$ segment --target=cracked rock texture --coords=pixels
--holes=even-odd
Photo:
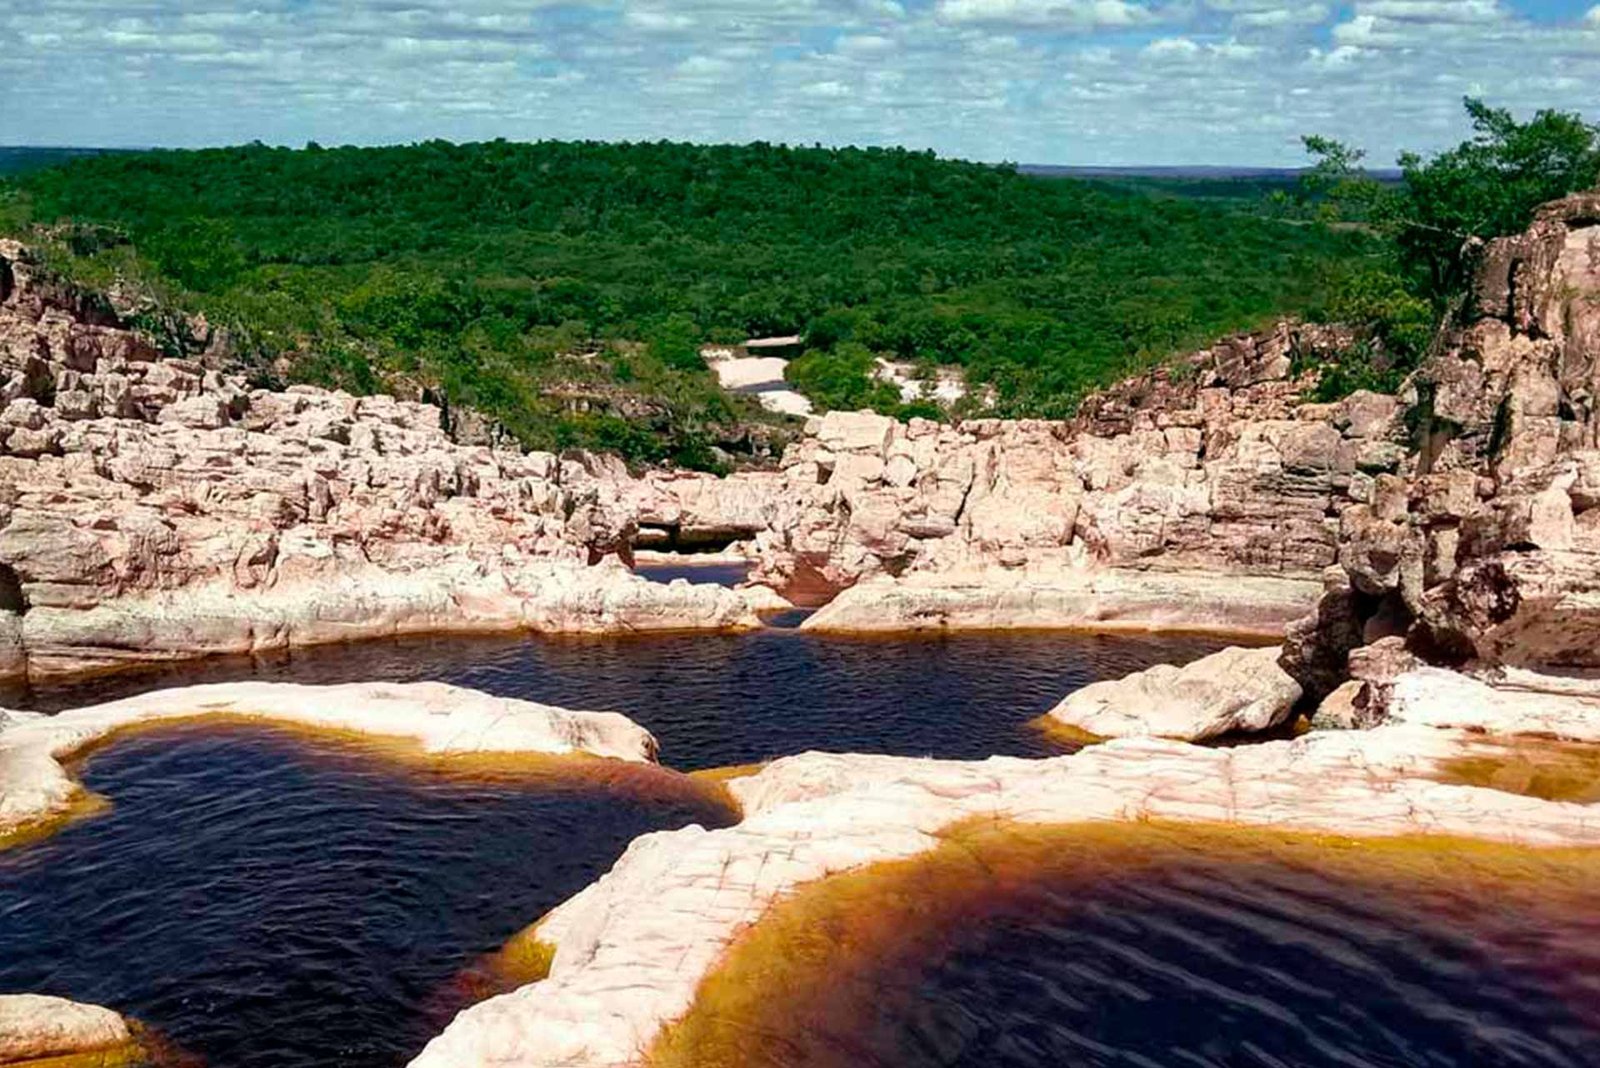
[[[1290,628],[1284,663],[1318,699],[1355,676],[1352,653],[1390,636],[1402,638],[1413,653],[1440,664],[1474,663],[1549,670],[1600,669],[1600,426],[1594,401],[1600,386],[1600,198],[1600,191],[1546,205],[1526,233],[1492,242],[1485,250],[1470,299],[1400,398],[1417,432],[1413,449],[1396,470],[1377,476],[1369,498],[1341,512],[1338,561],[1315,613]]]

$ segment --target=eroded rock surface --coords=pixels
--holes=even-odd
[[[560,456],[457,443],[446,429],[451,420],[434,405],[297,387],[280,392],[254,388],[228,368],[225,338],[190,323],[194,342],[180,357],[163,354],[89,297],[39,280],[20,246],[0,242],[0,258],[14,282],[0,307],[0,675],[48,675],[150,660],[432,631],[469,630],[607,631],[752,627],[758,623],[741,594],[712,587],[664,586],[639,580],[613,558],[627,553],[636,537],[635,516],[618,508],[615,487],[630,480],[619,460],[575,453]]]
[[[48,1059],[112,1053],[133,1047],[135,1039],[126,1021],[117,1013],[101,1007],[82,1004],[55,997],[23,995],[0,995],[0,1065],[21,1065]]]
[[[1119,679],[1094,683],[1069,695],[1048,714],[1048,721],[1096,738],[1147,736],[1198,742],[1233,733],[1262,732],[1278,726],[1288,720],[1302,694],[1302,687],[1278,665],[1282,650],[1229,648],[1183,667],[1160,665]]]
[[[1548,204],[1527,233],[1493,242],[1485,250],[1472,297],[1400,397],[1415,432],[1414,447],[1396,468],[1375,478],[1369,498],[1341,512],[1339,563],[1316,613],[1290,630],[1284,665],[1319,699],[1353,676],[1352,652],[1394,635],[1414,653],[1435,663],[1501,665],[1548,670],[1600,668],[1600,426],[1593,401],[1600,386],[1600,192]],[[1380,710],[1386,695],[1378,691],[1368,703]],[[1343,699],[1365,699],[1365,690],[1354,688]]]
[[[810,626],[835,631],[1110,626],[1182,627],[1271,635],[1315,604],[1322,570],[1337,562],[1338,517],[1347,505],[1370,498],[1376,475],[1396,471],[1406,452],[1399,406],[1393,398],[1361,393],[1335,406],[1304,403],[1310,379],[1296,369],[1348,339],[1335,330],[1287,324],[1265,333],[1232,338],[1181,363],[1096,395],[1075,422],[972,420],[951,427],[920,419],[904,424],[867,412],[833,412],[809,421],[805,438],[788,448],[779,472],[741,474],[722,481],[687,475],[654,475],[621,490],[650,544],[698,545],[747,541],[758,564],[753,575],[799,603],[828,605]]]
[[[918,419],[903,425],[874,414],[835,412],[810,421],[807,436],[784,455],[781,489],[765,507],[764,530],[751,523],[765,578],[782,588],[840,590],[872,577],[1026,568],[1077,572],[1087,567],[1203,571],[1312,579],[1336,561],[1339,508],[1369,494],[1374,474],[1394,470],[1404,452],[1394,399],[1364,393],[1338,405],[1306,405],[1294,357],[1326,350],[1342,340],[1334,331],[1286,325],[1266,334],[1232,339],[1173,368],[1131,381],[1092,400],[1075,422],[975,420],[949,427]]]
[[[644,763],[653,762],[658,747],[649,732],[618,713],[572,711],[521,700],[493,696],[439,683],[375,683],[323,686],[246,682],[207,685],[152,692],[123,700],[46,716],[24,715],[0,730],[0,838],[68,814],[84,797],[83,789],[60,763],[94,743],[135,726],[200,718],[234,717],[404,741],[424,753],[438,756],[483,753],[581,755]]]

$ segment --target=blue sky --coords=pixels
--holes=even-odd
[[[1465,136],[1459,98],[1470,93],[1522,112],[1549,106],[1600,112],[1600,3],[1560,0],[861,0],[118,0],[10,0],[0,11],[0,144],[199,145],[259,140],[291,144],[560,137],[903,144],[971,158],[1090,164],[1296,164],[1300,134],[1320,131],[1365,145],[1384,164],[1402,148],[1435,149]]]

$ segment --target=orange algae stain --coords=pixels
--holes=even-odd
[[[954,934],[999,916],[1028,889],[1046,882],[1056,895],[1183,861],[1248,865],[1271,863],[1312,870],[1369,892],[1497,901],[1497,907],[1526,909],[1531,918],[1592,913],[1600,883],[1600,849],[1539,850],[1442,837],[1368,839],[1205,824],[1107,822],[1069,825],[1029,825],[1000,821],[973,821],[948,830],[937,848],[921,856],[836,875],[799,888],[773,904],[762,918],[740,934],[699,988],[691,1011],[662,1031],[644,1060],[652,1068],[750,1068],[861,1063],[871,1059],[837,1047],[842,1034],[860,1051],[873,1048],[886,1019],[902,1018],[916,1006],[916,983],[884,982],[884,976],[915,974],[950,950]]]
[[[1109,739],[1066,723],[1047,713],[1028,722],[1028,727],[1043,735],[1049,740],[1061,746],[1064,752],[1073,752],[1108,741]]]
[[[767,766],[764,762],[703,769],[689,773],[689,777],[697,781],[720,784],[757,775]]]
[[[1437,777],[1445,783],[1475,786],[1553,801],[1593,804],[1600,803],[1600,745],[1568,742],[1542,738],[1521,737],[1474,741],[1468,753],[1444,762]]]
[[[704,769],[689,773],[689,778],[709,788],[714,789],[737,818],[742,819],[744,815],[742,805],[727,787],[729,783],[741,779],[752,777],[762,772],[767,765],[763,763],[757,763]]]
[[[413,738],[291,722],[236,712],[216,712],[138,722],[117,728],[60,758],[68,774],[76,778],[94,755],[123,740],[140,736],[238,730],[279,735],[307,745],[309,754],[373,761],[410,775],[553,791],[608,791],[651,804],[698,803],[737,820],[739,808],[720,783],[703,780],[656,764],[601,757],[586,753],[489,752],[431,753]],[[72,805],[0,833],[0,851],[45,840],[69,824],[110,810],[112,802],[79,787]]]
[[[63,828],[75,822],[92,818],[110,810],[112,806],[111,800],[79,787],[66,806],[34,819],[30,819],[8,829],[0,830],[0,852],[24,847],[52,837]]]
[[[549,976],[557,947],[540,939],[541,920],[516,934],[500,949],[482,957],[458,974],[447,995],[453,1004],[460,1006],[470,1005],[545,979]]]

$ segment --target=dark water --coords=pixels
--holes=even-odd
[[[979,760],[990,755],[1041,756],[1059,751],[1026,725],[1070,692],[1094,680],[1115,677],[1158,663],[1194,660],[1223,644],[1210,639],[1024,634],[882,639],[823,638],[794,631],[770,630],[741,635],[688,635],[532,640],[422,640],[305,651],[271,661],[208,662],[152,675],[112,678],[20,697],[25,705],[49,709],[118,697],[155,687],[252,677],[308,682],[433,679],[572,708],[622,711],[660,739],[662,763],[685,770],[749,763],[815,749]]]
[[[450,980],[468,963],[603,873],[637,833],[725,818],[704,804],[608,786],[452,779],[270,731],[190,727],[130,738],[92,757],[84,778],[116,807],[39,844],[0,855],[0,991],[41,991],[112,1006],[149,1022],[217,1068],[310,1068],[402,1065],[461,1006]],[[1465,891],[1459,908],[1435,914],[1306,867],[1194,862],[1111,883],[1021,887],[981,921],[961,926],[947,951],[916,973],[879,975],[858,1001],[909,988],[913,995],[863,1033],[822,1034],[826,1055],[763,1063],[922,1066],[1109,1066],[1600,1065],[1600,905],[1554,924]],[[1004,635],[854,641],[772,630],[749,635],[559,640],[423,640],[315,651],[268,661],[217,662],[20,696],[38,707],[59,707],[177,683],[256,677],[312,682],[431,678],[572,707],[622,710],[658,734],[664,763],[687,769],[736,764],[813,748],[964,758],[1052,751],[1025,723],[1075,687],[1160,662],[1192,659],[1217,647],[1207,640]]]
[[[666,583],[682,579],[694,584],[712,584],[730,587],[738,586],[746,580],[751,566],[746,562],[724,563],[697,563],[687,562],[664,564],[641,564],[634,569],[636,573],[655,582]]]
[[[269,730],[187,728],[126,739],[91,758],[84,777],[91,788],[115,799],[114,809],[32,847],[0,854],[0,992],[44,992],[107,1005],[143,1020],[215,1068],[303,1068],[402,1065],[462,1006],[449,992],[457,972],[602,874],[637,834],[693,823],[726,823],[722,810],[686,801],[644,800],[623,790],[573,784],[556,788],[447,778]]]
[[[1090,885],[1032,885],[1004,914],[954,936],[955,950],[927,969],[869,980],[879,1000],[898,984],[907,998],[864,1039],[859,1026],[840,1036],[813,1029],[775,1063],[897,1068],[1010,1068],[1146,1066],[1297,1068],[1448,1066],[1571,1068],[1600,1065],[1600,886],[1581,908],[1537,916],[1450,887],[1429,887],[1426,894],[1380,889],[1292,864],[1216,864],[1199,855],[1189,862]]]

